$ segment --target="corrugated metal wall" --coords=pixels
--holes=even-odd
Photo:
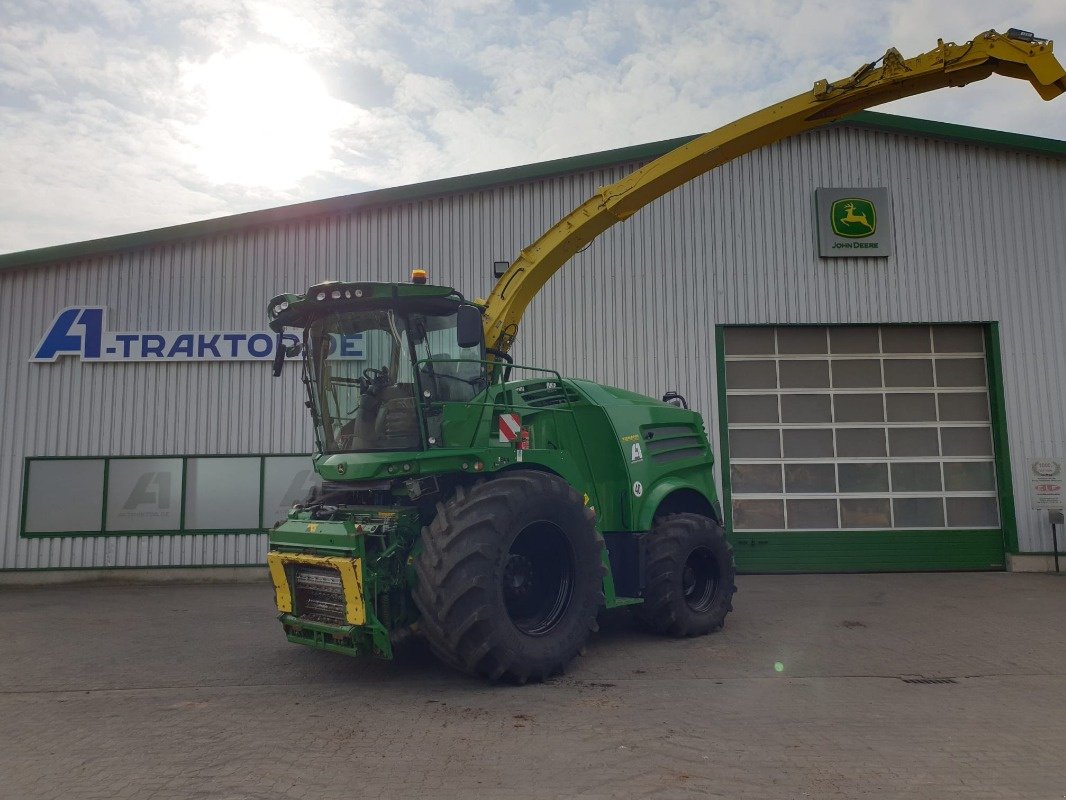
[[[683,187],[602,236],[553,279],[529,310],[515,358],[653,395],[678,388],[706,415],[712,437],[717,431],[715,324],[999,321],[1021,550],[1048,550],[1046,518],[1028,510],[1026,461],[1031,457],[1066,453],[1064,266],[1066,262],[1066,160],[854,128],[835,128],[814,132],[749,155]],[[451,283],[471,297],[488,294],[492,261],[506,259],[600,186],[622,177],[635,164],[559,177],[39,268],[0,273],[0,332],[3,342],[0,430],[0,569],[257,563],[266,549],[263,536],[166,536],[18,539],[21,475],[24,456],[308,452],[312,441],[294,371],[276,382],[264,363],[88,364],[69,357],[48,365],[27,363],[32,349],[58,310],[67,305],[107,305],[109,330],[263,329],[265,302],[281,290],[300,291],[321,278],[403,280],[412,266],[426,266],[433,282]],[[817,259],[812,192],[819,186],[888,186],[893,196],[897,254],[890,259]]]

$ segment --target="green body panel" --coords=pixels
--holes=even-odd
[[[335,652],[391,656],[391,639],[418,622],[409,591],[417,579],[410,565],[420,549],[420,533],[455,487],[513,470],[546,470],[563,478],[595,513],[595,524],[608,543],[602,553],[605,603],[609,607],[641,603],[639,581],[630,574],[618,577],[612,569],[610,546],[616,543],[635,551],[633,538],[648,531],[664,502],[673,510],[696,510],[712,514],[716,504],[711,451],[700,414],[651,398],[584,380],[566,379],[547,369],[488,363],[491,377],[469,401],[442,400],[419,385],[417,410],[424,450],[316,453],[314,467],[330,492],[375,492],[388,496],[373,506],[345,504],[323,519],[298,504],[285,522],[270,532],[270,546],[275,551],[358,558],[363,564],[363,599],[368,613],[366,626],[302,622],[297,608],[280,616],[289,640]],[[281,295],[270,301],[272,329],[304,325],[324,314],[361,305],[379,308],[421,297],[459,298],[452,288],[414,285],[325,283],[311,288],[306,295]],[[521,420],[518,442],[500,439],[500,414],[514,414]],[[324,292],[327,298],[340,291],[342,300],[314,300]],[[636,562],[631,558],[624,562],[631,573]],[[413,366],[420,375],[424,360]]]
[[[738,573],[775,573],[1004,570],[1005,566],[1002,532],[997,529],[971,531],[961,530],[950,531],[938,530],[871,531],[858,533],[854,531],[735,533],[731,536]]]
[[[647,531],[660,503],[675,490],[697,491],[711,505],[716,499],[712,468],[713,459],[700,414],[635,394],[581,380],[556,378],[536,379],[495,384],[469,402],[437,402],[422,410],[431,419],[440,418],[436,443],[429,450],[388,453],[342,453],[314,456],[315,470],[326,480],[339,483],[447,475],[459,473],[490,475],[508,469],[544,469],[559,475],[584,496],[595,510],[600,531]],[[498,423],[500,413],[516,413],[529,433],[529,449],[519,452],[513,443],[500,441]]]

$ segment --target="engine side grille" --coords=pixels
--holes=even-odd
[[[653,463],[667,463],[676,460],[706,456],[706,448],[694,428],[686,425],[653,425],[642,428],[645,447]]]
[[[532,407],[539,408],[563,405],[574,402],[579,398],[572,390],[554,381],[539,382],[527,384],[519,395],[521,402]]]
[[[330,624],[347,625],[344,595],[340,573],[333,569],[302,565],[296,565],[294,569],[294,591],[297,616],[302,619]]]

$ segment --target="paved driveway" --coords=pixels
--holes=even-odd
[[[270,585],[77,587],[0,591],[0,797],[5,798],[471,798],[784,798],[883,797],[934,798],[1063,798],[1066,787],[1066,578],[1019,574],[943,574],[939,575],[744,576],[726,630],[707,638],[681,641],[654,638],[630,629],[624,614],[613,616],[567,675],[543,685],[492,687],[449,672],[420,651],[391,664],[321,653],[286,643],[273,616]]]

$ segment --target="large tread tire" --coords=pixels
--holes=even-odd
[[[422,615],[421,630],[434,653],[446,664],[472,675],[518,683],[544,679],[563,671],[597,628],[596,616],[603,603],[603,539],[595,528],[593,512],[584,505],[582,497],[560,478],[550,473],[523,471],[508,473],[466,489],[459,487],[448,501],[437,505],[437,516],[422,531],[422,548],[414,563],[418,581],[412,596]],[[514,543],[535,541],[538,531],[548,531],[548,536],[570,553],[572,581],[564,604],[560,603],[548,630],[531,635],[520,630],[510,615],[505,601],[504,581]]]
[[[721,629],[732,606],[732,597],[736,590],[733,552],[721,525],[707,517],[690,513],[665,515],[657,520],[646,541],[646,578],[643,604],[637,607],[637,616],[646,627],[656,633],[680,637],[704,635]]]

